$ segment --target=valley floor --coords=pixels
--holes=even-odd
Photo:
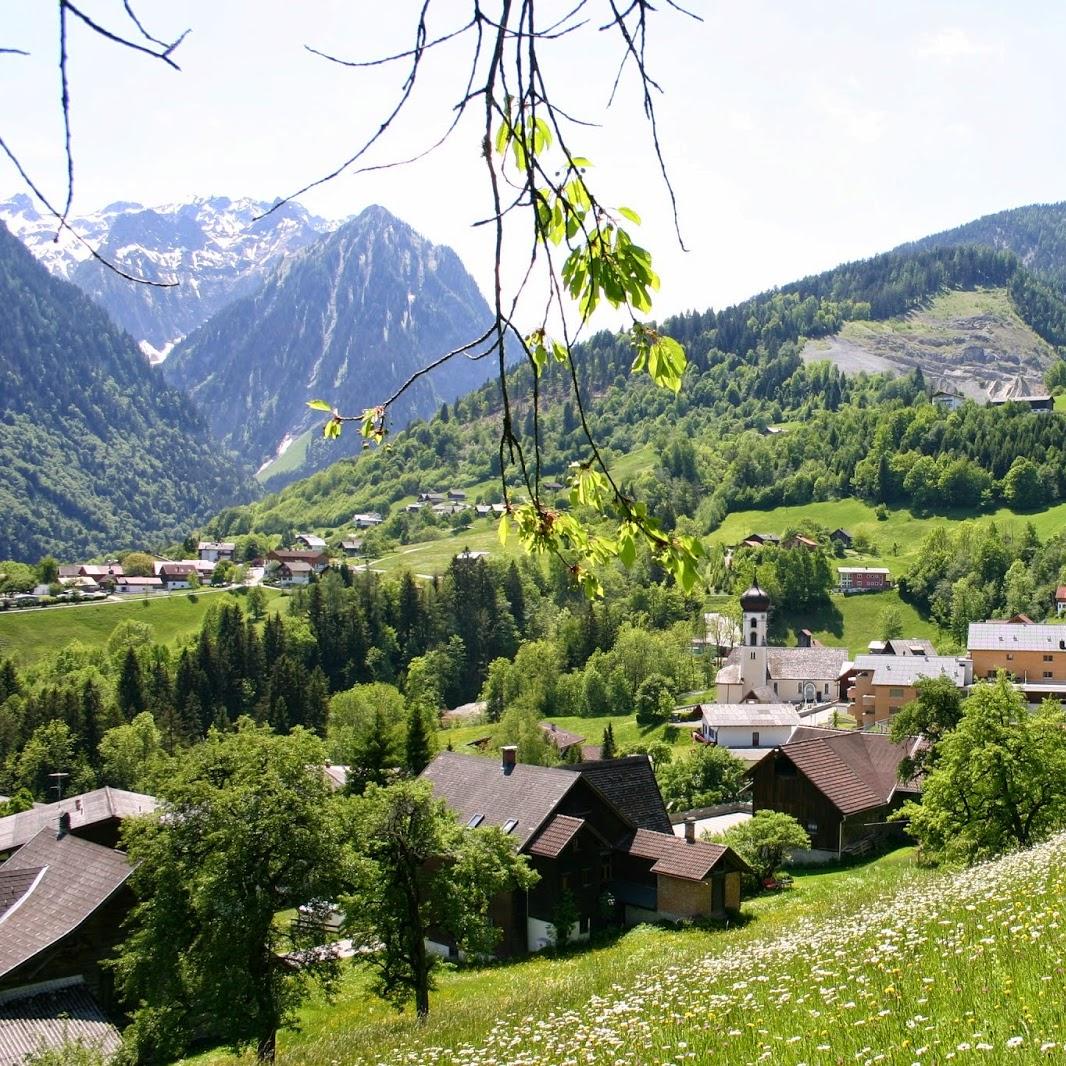
[[[904,849],[860,866],[797,874],[793,890],[747,902],[750,923],[721,931],[638,927],[609,945],[558,959],[540,958],[481,970],[445,972],[427,1026],[420,1028],[409,1013],[400,1016],[369,995],[367,976],[356,967],[346,974],[336,1003],[313,1002],[301,1014],[301,1031],[281,1034],[279,1060],[289,1066],[412,1064],[559,1066],[563,1064],[773,1063],[782,1064],[998,1062],[1061,1059],[1066,1038],[1066,1004],[1061,993],[1061,961],[1066,955],[1066,835],[1046,845],[962,872],[934,872],[914,865],[912,852]],[[187,1061],[188,1066],[232,1066],[252,1059],[210,1052]]]

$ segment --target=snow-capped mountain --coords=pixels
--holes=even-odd
[[[493,319],[487,303],[453,250],[432,243],[383,208],[373,205],[317,243],[286,259],[254,293],[234,301],[183,342],[163,366],[167,379],[196,402],[216,438],[256,468],[276,458],[291,442],[322,422],[322,413],[307,409],[306,400],[323,399],[350,413],[379,403],[410,375],[440,355],[478,337]],[[393,427],[434,413],[440,406],[486,381],[495,371],[491,361],[458,358],[416,382],[391,413]],[[324,447],[310,447],[300,472],[301,476],[360,449],[358,433],[347,433],[342,441],[320,442]]]
[[[135,338],[153,363],[161,361],[176,343],[233,300],[254,292],[282,259],[302,249],[339,225],[308,213],[300,204],[288,203],[258,222],[252,220],[271,205],[250,199],[202,198],[188,203],[149,207],[126,201],[115,202],[95,213],[71,218],[71,225],[89,244],[128,273],[157,281],[178,282],[172,289],[133,284],[95,262],[86,246],[64,231],[57,242],[55,219],[37,210],[28,195],[18,195],[0,205],[0,217],[52,273],[74,283],[111,314],[112,318]]]

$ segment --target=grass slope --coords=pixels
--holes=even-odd
[[[0,656],[12,656],[22,668],[57,651],[75,640],[91,647],[104,647],[114,627],[123,621],[132,620],[149,623],[153,627],[155,642],[170,644],[197,631],[207,610],[215,604],[244,600],[229,593],[215,590],[201,590],[191,600],[189,593],[116,603],[110,602],[0,614]],[[265,590],[273,602],[280,594],[274,590]]]
[[[398,1016],[369,995],[367,973],[355,966],[344,977],[337,1003],[311,1002],[301,1014],[301,1032],[281,1034],[280,1059],[291,1066],[374,1063],[552,1066],[565,1063],[620,1066],[693,1062],[811,1064],[945,1062],[949,1061],[1032,1062],[1062,1055],[1066,1012],[1058,992],[1066,931],[1061,915],[1066,892],[1066,837],[961,874],[916,868],[906,849],[858,867],[798,873],[794,890],[746,903],[752,922],[721,931],[640,927],[605,947],[558,959],[539,958],[493,968],[443,973],[428,1025],[420,1028],[409,1013]],[[194,1060],[201,1066],[252,1061],[209,1053]]]

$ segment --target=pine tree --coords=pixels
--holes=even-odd
[[[20,684],[15,666],[11,659],[5,658],[0,663],[0,705],[12,695],[17,694],[20,690]]]
[[[405,763],[409,772],[416,776],[427,766],[432,756],[430,731],[427,724],[427,712],[421,704],[415,702],[410,708],[405,749]]]
[[[139,660],[133,647],[129,647],[125,655],[116,693],[118,706],[127,722],[147,709],[147,703]]]
[[[601,750],[601,758],[607,760],[615,757],[617,752],[612,723],[608,723],[607,727],[603,731]]]

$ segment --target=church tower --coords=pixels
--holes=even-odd
[[[740,605],[743,613],[740,670],[744,694],[767,685],[769,678],[768,667],[767,632],[770,601],[766,593],[757,585],[757,577],[755,583],[740,596]]]

